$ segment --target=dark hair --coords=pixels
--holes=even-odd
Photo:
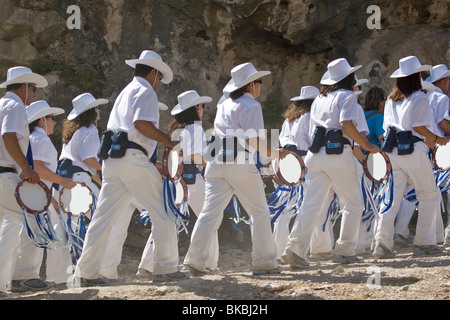
[[[308,99],[310,100],[295,101],[291,104],[283,114],[283,117],[289,121],[287,122],[291,122],[299,118],[303,115],[311,110],[311,106],[314,100],[315,99]]]
[[[146,65],[141,64],[137,64],[135,68],[135,76],[142,77],[146,77],[154,68],[151,67]]]
[[[248,87],[249,87],[251,83],[248,84],[230,93],[230,95],[229,95],[232,100],[235,100],[242,96],[247,92],[248,92]]]
[[[35,130],[35,127],[37,127],[40,120],[41,119],[38,119],[36,120],[31,123],[30,122],[28,126],[30,134]]]
[[[7,85],[6,90],[7,91],[14,91],[20,89],[20,87],[24,84],[22,83],[16,83],[18,84],[13,84]]]
[[[168,127],[167,133],[170,137],[176,129],[180,129],[185,127],[190,124],[192,124],[197,121],[201,121],[195,107],[191,107],[178,114],[176,114],[169,124]]]
[[[77,116],[74,120],[64,120],[63,124],[62,135],[62,143],[67,144],[71,139],[76,131],[82,127],[89,127],[96,122],[97,114],[94,107]]]
[[[367,111],[374,110],[378,110],[380,102],[384,100],[385,100],[385,91],[378,87],[372,87],[367,93],[365,98],[365,102],[364,109]]]
[[[348,90],[353,91],[353,88],[356,83],[355,77],[353,73],[352,73],[337,83],[333,85],[323,85],[321,88],[320,93],[325,96],[329,93],[333,92],[340,89],[344,89]]]
[[[406,77],[397,78],[396,83],[393,89],[387,98],[395,101],[400,101],[410,96],[415,92],[421,90],[422,88],[420,73],[415,73]]]

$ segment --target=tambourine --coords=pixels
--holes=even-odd
[[[94,199],[92,190],[84,183],[78,183],[75,187],[71,189],[62,188],[60,192],[59,200],[59,204],[62,211],[69,216],[76,217],[82,216],[86,216],[92,209],[94,203]]]
[[[188,188],[184,180],[183,179],[179,179],[173,182],[175,187],[175,205],[178,206],[179,206],[184,203],[188,200]]]
[[[166,148],[163,156],[163,160],[162,164],[163,168],[163,172],[168,176],[171,181],[179,180],[182,176],[184,164],[183,159],[183,153],[182,149],[178,150]]]
[[[368,178],[379,184],[388,178],[390,174],[392,169],[390,160],[387,154],[382,150],[378,153],[373,153],[367,152],[363,159],[363,168]]]
[[[41,180],[39,183],[33,184],[26,181],[19,181],[15,191],[15,197],[20,207],[27,212],[33,214],[39,214],[47,212],[52,200],[51,192],[47,186]]]
[[[447,145],[437,145],[433,148],[432,157],[432,161],[434,166],[436,170],[443,171],[449,171],[450,169],[450,143],[445,144]]]
[[[273,173],[272,178],[277,184],[282,185],[282,184],[291,186],[299,184],[304,178],[306,174],[306,167],[303,160],[300,155],[293,151],[285,150],[288,154],[282,159],[277,158],[270,163]]]

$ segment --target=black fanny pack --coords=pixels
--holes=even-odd
[[[143,152],[147,156],[149,155],[144,148],[138,144],[128,140],[128,136],[127,132],[119,131],[113,133],[110,131],[105,131],[102,136],[101,143],[97,155],[101,160],[105,160],[109,157],[115,159],[122,158],[125,154],[127,149],[137,149]]]
[[[327,132],[325,128],[318,126],[315,130],[312,142],[309,149],[313,153],[318,153],[322,147],[326,147],[326,154],[342,154],[344,149],[344,145],[350,145],[350,141],[346,138],[344,138],[342,130],[338,129],[334,129]]]
[[[414,146],[415,142],[424,141],[418,137],[413,135],[411,131],[397,131],[394,127],[389,127],[381,148],[387,153],[391,153],[396,146],[398,150],[398,155],[408,155],[414,153]]]
[[[58,175],[68,178],[73,178],[74,174],[77,173],[82,172],[86,173],[90,176],[92,176],[91,173],[78,166],[73,165],[73,161],[72,160],[67,158],[64,158],[58,161],[57,172]]]
[[[205,155],[206,159],[212,159],[218,156],[221,162],[228,163],[234,162],[236,158],[239,151],[246,151],[239,143],[237,137],[233,136],[225,136],[224,138],[220,138],[217,136],[211,136],[207,143],[207,147]]]
[[[307,151],[303,150],[299,150],[296,145],[288,144],[284,146],[283,147],[283,148],[290,151],[295,152],[299,155],[303,157],[304,156],[307,154]]]
[[[200,171],[197,166],[198,165],[192,164],[184,164],[183,168],[182,177],[184,181],[187,185],[190,185],[195,184],[197,174],[201,172]]]

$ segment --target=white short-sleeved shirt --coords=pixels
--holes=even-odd
[[[440,122],[445,119],[450,121],[449,111],[450,105],[449,101],[450,101],[449,97],[443,93],[441,89],[435,86],[436,90],[433,92],[427,94],[431,109],[432,108],[433,112],[434,110],[435,130],[430,130],[434,133],[441,136],[445,136],[445,132],[438,126]]]
[[[353,123],[359,119],[358,114],[358,110],[357,97],[351,90],[339,89],[324,96],[322,94],[315,98],[311,108],[311,116],[309,132],[310,138],[313,137],[316,127],[320,126],[326,128],[327,130],[342,129],[340,123],[344,121],[353,121]],[[344,132],[344,137],[348,138],[345,134]]]
[[[21,99],[15,94],[8,91],[0,101],[0,126],[1,134],[8,133],[16,133],[19,145],[24,155],[26,155],[29,141],[29,134],[28,123],[25,106]],[[20,169],[14,160],[7,151],[2,138],[0,140],[0,166],[15,168],[18,172]]]
[[[135,77],[122,91],[117,98],[112,109],[107,126],[107,129],[114,132],[119,131],[127,132],[129,141],[135,142],[144,148],[147,152],[150,158],[155,150],[157,145],[156,141],[146,137],[135,128],[134,122],[140,120],[152,122],[159,129],[159,118],[158,99],[155,92],[147,80],[140,77]]]
[[[264,124],[261,104],[254,99],[250,93],[246,93],[237,99],[233,100],[230,98],[226,99],[223,103],[218,105],[218,107],[214,123],[214,127],[216,132],[219,137],[229,136],[227,135],[235,136],[241,139],[245,140],[249,138],[253,138],[258,137],[262,139],[266,139],[266,134],[264,128]]]
[[[178,136],[173,135],[172,139],[180,141],[180,147],[183,152],[183,160],[186,165],[192,163],[191,156],[195,154],[203,155],[204,150],[206,146],[206,136],[203,127],[197,123],[188,125],[180,131]],[[198,164],[199,171],[203,169],[203,166]]]
[[[99,135],[97,127],[94,124],[89,127],[82,127],[75,132],[71,139],[68,143],[63,145],[61,154],[60,159],[66,158],[72,160],[72,165],[81,167],[84,170],[89,172],[94,176],[97,170],[89,166],[84,163],[84,160],[91,158],[95,158],[98,162],[97,154],[100,143]]]
[[[295,145],[298,150],[306,151],[309,149],[310,143],[309,130],[310,114],[311,113],[307,112],[295,120],[290,122],[286,119],[283,124],[282,131],[280,135],[280,143],[282,147],[288,144]]]
[[[47,135],[43,129],[39,127],[35,127],[35,130],[31,133],[30,138],[30,142],[33,156],[33,160],[42,161],[47,168],[52,172],[56,172],[57,168],[58,160],[58,153],[50,138]],[[52,182],[45,180],[42,181],[50,188],[52,186]]]
[[[416,91],[410,96],[400,101],[395,102],[390,99],[387,100],[385,106],[383,128],[386,132],[389,127],[394,127],[399,131],[411,131],[416,136],[422,139],[425,138],[413,129],[414,127],[425,126],[431,131],[433,122],[434,120],[432,115],[433,113],[430,107],[428,99],[425,93],[421,91]]]
[[[281,146],[292,145],[296,145],[293,135],[291,134],[292,128],[293,125],[295,120],[290,122],[287,118],[283,123],[282,128],[279,137],[279,139]]]

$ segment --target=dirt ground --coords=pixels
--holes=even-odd
[[[220,248],[219,269],[216,273],[199,278],[192,278],[175,283],[154,284],[149,281],[140,280],[135,276],[149,229],[131,224],[128,237],[123,252],[122,261],[118,269],[122,281],[103,287],[75,288],[53,288],[44,292],[13,293],[1,300],[164,300],[203,301],[208,300],[221,301],[241,300],[261,303],[263,301],[310,300],[450,300],[450,252],[446,251],[440,256],[412,257],[412,247],[396,248],[398,254],[394,259],[384,260],[376,260],[368,254],[363,257],[365,262],[349,265],[342,265],[331,262],[311,262],[311,268],[305,271],[293,271],[286,265],[281,265],[281,274],[262,276],[253,276],[250,270],[251,248],[248,228],[244,225],[238,231],[232,228],[225,230],[220,229]],[[188,235],[181,233],[180,238],[180,264],[189,245]]]

